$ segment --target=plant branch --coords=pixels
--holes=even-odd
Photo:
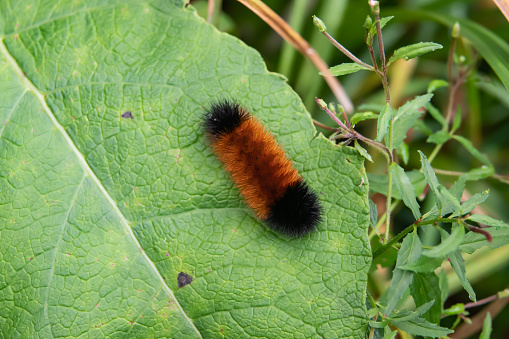
[[[331,131],[338,131],[338,129],[336,128],[330,127],[317,121],[313,119],[313,124],[324,129]]]
[[[376,250],[373,254],[373,259],[384,253],[384,252],[396,243],[409,233],[415,228],[425,225],[434,224],[438,222],[452,223],[459,220],[461,218],[454,218],[452,219],[439,217],[425,221],[421,221],[424,217],[423,215],[422,217],[409,226],[404,230],[398,234],[388,242]]]
[[[464,305],[465,310],[466,309],[480,306],[496,300],[504,298],[509,297],[509,288],[504,289],[506,290],[501,291],[496,294],[486,298],[479,300],[476,302],[471,302]]]
[[[375,12],[375,16],[377,32],[378,42],[380,53],[381,63],[382,67],[382,71],[385,75],[387,71],[387,68],[385,56],[384,47],[381,30],[380,18],[380,14],[379,10]]]
[[[372,146],[386,153],[389,161],[392,161],[392,155],[388,148],[382,144],[366,137],[351,128],[347,126],[329,109],[324,101],[320,99],[315,97],[315,100],[320,109],[324,110],[340,127],[340,128],[346,132],[345,138],[349,139],[360,140],[367,143]]]
[[[222,4],[222,0],[208,0],[207,17],[207,22],[209,23],[217,26],[217,25],[219,21],[219,17],[221,9]]]
[[[330,34],[325,31],[323,32],[322,32],[329,41],[346,56],[356,63],[372,71],[374,71],[374,67],[370,65],[365,63],[359,59],[343,46],[333,38]]]
[[[276,31],[281,37],[295,48],[312,62],[322,74],[329,87],[338,101],[344,108],[347,113],[353,112],[353,105],[350,99],[336,77],[331,75],[327,65],[305,39],[304,39],[294,30],[279,16],[269,7],[260,0],[237,0],[258,16]]]

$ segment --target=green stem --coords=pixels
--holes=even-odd
[[[373,254],[373,260],[377,257],[382,254],[405,236],[414,229],[424,225],[434,224],[438,222],[450,223],[454,222],[458,222],[462,218],[446,218],[438,217],[430,220],[424,221],[420,221],[426,216],[422,216],[421,218],[414,223],[410,225],[404,230],[398,234],[388,242],[376,250]]]
[[[368,238],[371,240],[374,236],[376,234],[379,236],[381,236],[380,232],[378,230],[385,221],[386,215],[387,214],[382,214],[384,215],[381,215],[372,231],[369,233]],[[398,205],[399,205],[400,201],[401,200],[396,200],[394,201],[393,201],[390,208],[391,212],[391,214]]]
[[[437,144],[428,158],[428,162],[431,164],[434,159],[442,147],[443,144]]]
[[[404,230],[398,234],[388,242],[376,250],[373,254],[373,260],[382,254],[394,244],[398,242],[400,240],[406,235],[413,230],[416,226],[417,225],[413,224],[409,226]]]
[[[386,204],[386,224],[384,242],[386,244],[389,238],[390,229],[391,207],[392,184],[393,178],[392,179],[392,174],[389,170],[388,173],[388,188]]]
[[[359,59],[354,55],[347,49],[334,39],[328,32],[324,31],[322,34],[338,49],[346,56],[356,63],[364,67],[369,70],[373,71],[375,70],[372,66],[365,63]]]

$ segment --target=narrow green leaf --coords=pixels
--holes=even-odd
[[[456,113],[455,113],[451,129],[451,134],[454,134],[461,124],[462,118],[461,106],[458,104],[456,109]]]
[[[429,94],[418,96],[414,98],[414,99],[407,102],[402,106],[398,109],[397,113],[394,120],[395,120],[399,119],[404,116],[416,113],[430,101],[434,94],[430,93]]]
[[[368,178],[370,186],[370,192],[384,194],[382,195],[387,195],[388,181],[387,175],[376,175],[368,173]],[[413,187],[414,187],[416,196],[418,196],[423,193],[426,186],[426,181],[423,173],[418,170],[413,170],[411,171],[406,171],[407,176],[408,176]],[[392,190],[393,198],[400,200],[402,199],[396,187],[396,185],[393,180],[393,185]]]
[[[410,45],[397,49],[389,60],[388,65],[398,59],[403,59],[408,60],[419,56],[423,54],[431,52],[435,50],[443,48],[443,46],[439,44],[431,42],[422,42]]]
[[[424,111],[419,109],[422,107],[430,100],[433,94],[428,94],[419,96],[412,100],[406,103],[398,109],[397,113],[394,119],[393,134],[393,147],[396,148],[403,142],[409,129],[413,127],[418,120],[424,113]]]
[[[425,313],[433,306],[434,302],[434,300],[428,302],[417,307],[415,311],[407,311],[396,313],[394,312],[389,316],[386,318],[392,322],[398,321],[398,322],[411,320],[419,317]]]
[[[451,215],[451,217],[455,217],[461,215],[469,213],[471,211],[475,208],[475,206],[485,201],[489,196],[489,190],[479,193],[477,193],[474,195],[461,205],[461,213],[460,212],[456,212]]]
[[[360,112],[353,114],[350,120],[352,125],[356,125],[358,122],[370,119],[378,119],[378,117],[379,115],[371,111],[367,111],[369,112]]]
[[[469,220],[483,224],[490,226],[499,227],[509,227],[509,225],[501,221],[485,215],[475,214],[468,217],[467,220]]]
[[[387,325],[384,330],[384,337],[381,339],[394,339],[396,336],[398,332],[399,331],[395,330],[391,331],[389,327]]]
[[[428,161],[426,156],[419,150],[420,158],[421,158],[422,170],[426,179],[426,180],[430,187],[435,197],[436,203],[439,211],[441,211],[444,204],[444,200],[440,193],[438,188],[439,184],[438,180],[431,166]]]
[[[425,107],[426,109],[434,119],[442,125],[442,127],[447,127],[447,122],[446,120],[440,111],[433,105],[429,102],[425,105]]]
[[[441,297],[441,308],[443,309],[445,301],[446,301],[449,295],[449,288],[447,274],[442,268],[438,274],[439,281],[439,285]]]
[[[409,164],[408,163],[409,157],[409,148],[407,144],[403,142],[396,148],[397,155],[399,156],[405,165]]]
[[[378,309],[380,308],[375,307],[370,309],[367,312],[367,316],[368,318],[372,318],[378,314],[380,310]]]
[[[495,172],[494,167],[484,165],[478,168],[475,168],[469,171],[464,174],[466,180],[471,181],[475,181],[486,178],[493,175]]]
[[[482,90],[500,101],[505,107],[509,109],[509,103],[508,88],[504,87],[504,85],[497,79],[491,77],[486,79],[483,75],[483,79],[479,79],[475,82],[476,86]]]
[[[466,180],[465,176],[460,176],[454,183],[449,190],[450,193],[459,201],[461,201],[463,194],[465,186]]]
[[[430,143],[434,143],[439,145],[442,144],[443,144],[448,141],[451,137],[449,133],[447,131],[443,130],[439,130],[428,137],[426,141]]]
[[[423,251],[423,255],[432,258],[444,258],[448,254],[456,250],[462,242],[465,234],[465,227],[461,226],[456,223],[454,223],[453,229],[451,233],[447,238],[443,239],[441,243],[431,249],[427,249]]]
[[[462,209],[458,202],[459,201],[454,198],[453,200],[453,195],[449,193],[446,198],[443,196],[444,205],[442,206],[441,213],[442,216],[457,212],[459,216]],[[428,217],[426,218],[434,218],[438,216],[438,208],[436,204],[435,204],[431,210],[427,213]],[[444,190],[442,185],[439,185],[439,191],[445,193],[446,190]]]
[[[378,217],[378,213],[376,204],[370,199],[369,198],[370,214],[370,221],[372,226],[375,227],[377,223]]]
[[[337,65],[330,68],[329,71],[333,76],[340,76],[357,72],[361,70],[369,70],[369,69],[356,63],[342,63],[344,64]],[[319,75],[323,75],[321,71]]]
[[[410,291],[416,306],[426,305],[431,302],[434,302],[427,312],[424,312],[420,315],[425,319],[436,324],[440,323],[443,299],[441,299],[441,293],[439,279],[435,273],[431,272],[432,273],[418,273],[414,275],[414,278],[410,287]]]
[[[459,249],[456,250],[456,251],[449,253],[449,258],[451,265],[456,273],[461,283],[465,289],[468,293],[471,300],[476,302],[476,295],[471,285],[466,276],[466,273],[464,260]]]
[[[384,313],[389,314],[393,311],[396,305],[405,291],[411,283],[413,278],[413,272],[402,270],[399,267],[415,260],[422,254],[422,248],[420,240],[416,232],[412,232],[405,237],[400,248],[396,264],[396,267],[393,272],[393,276],[388,291],[387,304]]]
[[[381,141],[387,133],[392,116],[392,109],[389,103],[387,103],[379,114],[377,126],[377,136],[375,140],[376,141]]]
[[[373,162],[373,160],[369,153],[361,146],[360,145],[357,140],[355,140],[354,145],[355,149],[357,149],[362,156],[366,159],[372,162]]]
[[[492,321],[491,317],[490,312],[487,312],[483,325],[483,328],[481,333],[479,337],[479,339],[490,339],[491,334],[492,330]]]
[[[367,34],[367,38],[366,41],[369,47],[371,44],[372,40],[377,33],[377,29],[376,24],[379,21],[372,21],[371,17],[368,16],[368,17],[364,23],[369,22],[371,23]],[[381,29],[394,17],[392,16],[388,17],[384,17],[379,20]]]
[[[449,86],[449,82],[442,79],[436,79],[434,80],[433,80],[429,83],[427,91],[428,93],[432,93],[437,89],[443,87]]]
[[[453,205],[451,207],[451,211],[444,212],[444,210],[442,211],[444,215],[448,214],[452,212],[461,211],[462,209],[461,205],[460,204],[460,199],[457,198],[442,185],[440,184],[438,188],[440,193],[446,202],[444,208],[445,209],[449,204]]]
[[[407,135],[408,130],[413,127],[417,123],[424,112],[414,112],[416,113],[406,115],[400,118],[394,122],[393,129],[393,147],[397,148],[403,143]],[[387,142],[388,135],[385,136]]]
[[[400,267],[402,269],[420,273],[428,273],[432,272],[442,264],[444,258],[436,257],[438,258],[428,257],[423,255],[415,261]]]
[[[392,163],[390,166],[390,170],[394,177],[394,181],[399,192],[402,198],[405,205],[410,208],[416,220],[420,218],[421,216],[418,203],[417,202],[414,188],[404,170],[396,163]]]
[[[462,303],[458,303],[444,310],[444,314],[448,315],[452,315],[463,314],[465,311],[465,305]]]
[[[414,335],[435,337],[439,337],[455,332],[447,328],[441,327],[426,320],[421,318],[417,318],[409,321],[399,322],[394,322],[393,325],[410,334]]]
[[[458,135],[454,135],[453,138],[462,144],[467,150],[471,154],[478,160],[484,164],[490,167],[494,167],[493,166],[488,158],[484,155],[479,152],[473,145],[471,141],[463,137]]]
[[[449,190],[449,192],[457,201],[461,201],[465,185],[465,183],[467,178],[465,174],[457,180]],[[446,202],[442,209],[442,215],[446,215],[455,211],[458,210],[456,202],[450,202],[455,200],[450,198],[449,199],[451,200]],[[428,218],[433,218],[437,216],[438,209],[435,203],[432,209],[428,213]]]
[[[509,229],[505,228],[488,227],[490,228],[483,229],[487,232],[492,236],[492,242],[488,242],[485,235],[481,234],[472,232],[468,232],[465,236],[464,240],[460,246],[460,249],[465,252],[471,254],[476,250],[484,246],[487,246],[492,249],[498,248],[505,245],[509,243]]]
[[[387,16],[389,17],[384,17],[379,20],[381,29],[383,29],[383,27],[395,16]],[[376,22],[378,21],[374,21],[372,24],[370,31],[371,36],[373,36],[374,37],[377,33]]]
[[[433,132],[433,131],[422,119],[418,119],[413,125],[413,129],[416,131],[420,132],[425,135],[430,136]]]
[[[387,321],[379,322],[370,320],[369,322],[369,326],[373,328],[383,328],[387,325]]]

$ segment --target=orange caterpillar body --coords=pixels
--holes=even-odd
[[[231,175],[232,179],[247,203],[255,212],[257,217],[263,220],[272,228],[278,231],[291,236],[301,236],[315,229],[321,218],[321,208],[316,195],[303,180],[281,147],[269,132],[243,108],[238,103],[227,101],[212,104],[208,111],[205,120],[207,133],[210,138],[213,150]]]

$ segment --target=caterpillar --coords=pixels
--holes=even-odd
[[[299,237],[315,230],[322,219],[322,208],[317,195],[308,185],[299,174],[282,148],[260,122],[255,119],[248,110],[235,101],[225,99],[212,103],[206,110],[204,121],[206,133],[214,152],[223,164],[247,204],[255,213],[257,218],[265,222],[271,229],[291,237]]]

